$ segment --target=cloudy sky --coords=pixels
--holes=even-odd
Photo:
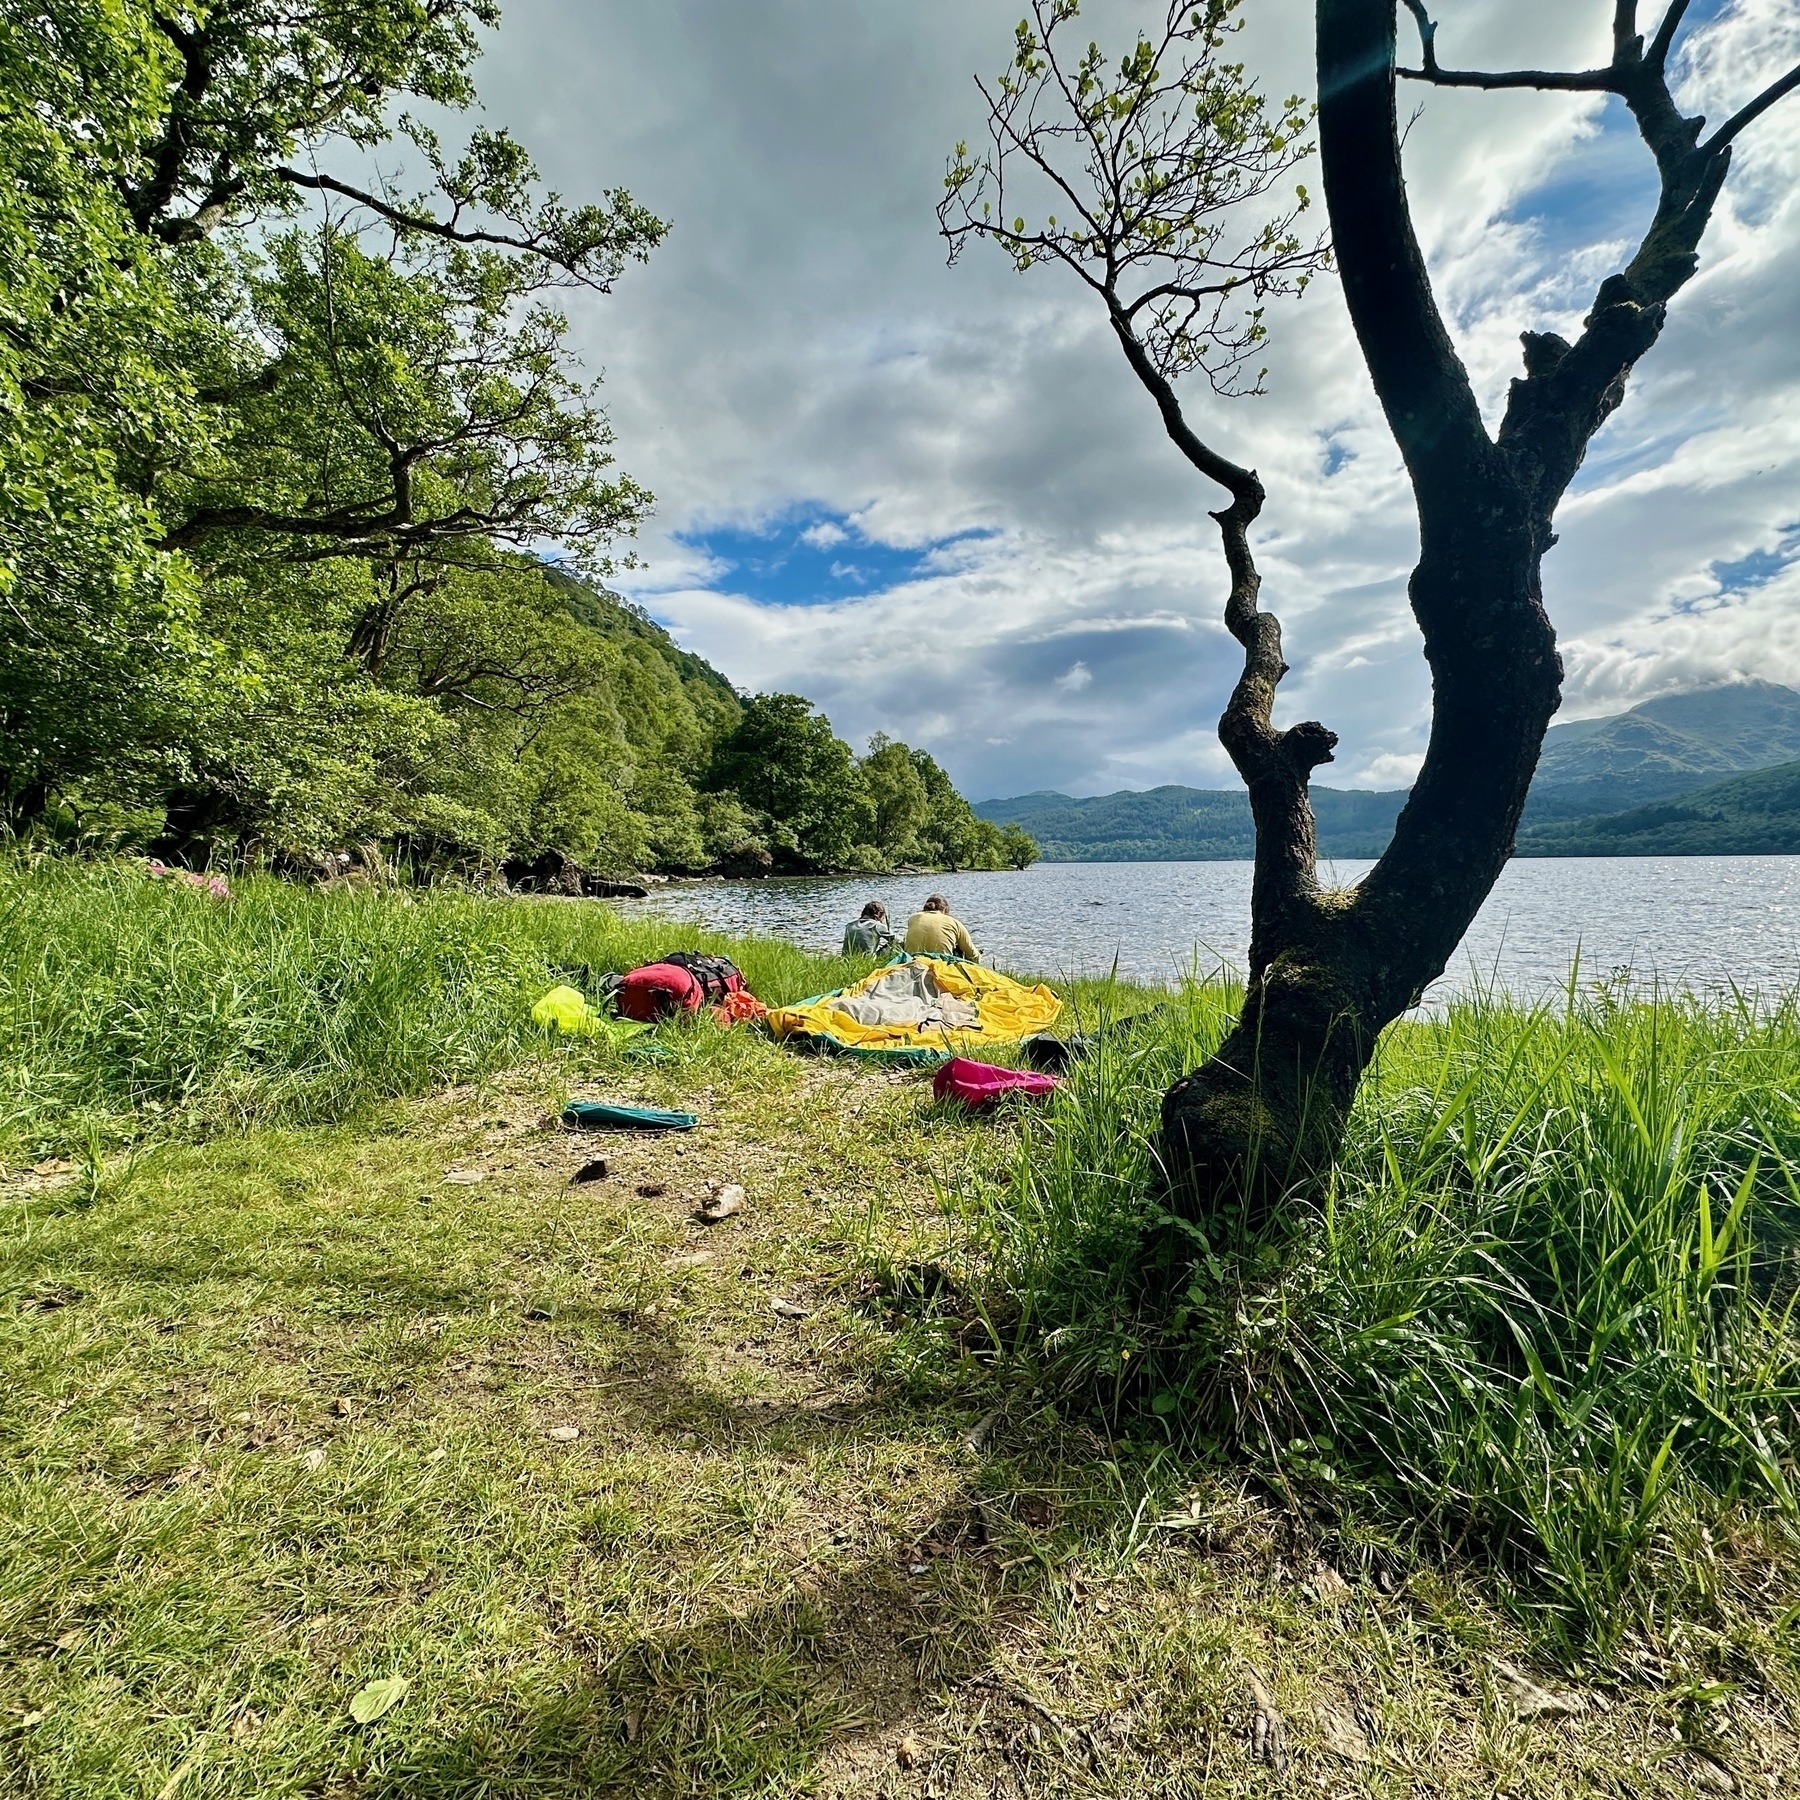
[[[571,197],[621,184],[674,224],[668,244],[606,299],[578,295],[569,306],[584,357],[604,377],[622,463],[659,497],[624,589],[744,688],[804,692],[858,745],[877,729],[930,749],[971,796],[1233,782],[1213,726],[1234,673],[1210,492],[1171,448],[1085,290],[1060,268],[1020,275],[987,246],[948,269],[933,219],[947,150],[982,126],[972,75],[1004,66],[1021,0],[512,0],[481,71],[488,112],[531,144],[551,184]],[[1545,586],[1569,670],[1563,718],[1613,712],[1649,696],[1750,674],[1800,680],[1800,96],[1747,134],[1694,281],[1563,507]],[[1267,397],[1228,403],[1187,396],[1198,428],[1262,474],[1270,495],[1257,539],[1266,601],[1283,619],[1291,665],[1280,717],[1320,717],[1342,736],[1331,785],[1404,785],[1422,750],[1429,691],[1403,587],[1417,545],[1410,495],[1359,360],[1334,280],[1275,315]],[[1527,328],[1570,330],[1650,209],[1649,161],[1617,102],[1582,97],[1426,91],[1409,87],[1408,180],[1441,298],[1492,422]],[[1680,67],[1683,102],[1719,120],[1800,56],[1800,0],[1697,0]],[[1445,64],[1588,66],[1606,59],[1609,0],[1436,0]],[[1244,57],[1274,95],[1312,89],[1307,0],[1248,0]],[[1162,0],[1087,0],[1082,18],[1105,45],[1161,20]]]

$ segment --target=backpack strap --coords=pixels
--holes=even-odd
[[[733,981],[742,982],[741,972],[729,959],[693,952],[675,952],[662,957],[660,961],[685,969],[699,981],[709,1004],[717,1004],[723,1001],[732,990]]]

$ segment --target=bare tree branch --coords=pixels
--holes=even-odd
[[[1663,70],[1676,33],[1688,8],[1690,0],[1671,0],[1644,60],[1648,66],[1659,73]]]
[[[1443,70],[1438,63],[1435,46],[1437,26],[1429,17],[1423,0],[1403,0],[1417,27],[1421,45],[1421,67],[1417,69],[1397,68],[1400,77],[1440,86],[1492,89],[1525,88],[1570,91],[1615,91],[1612,69],[1569,72],[1527,70],[1496,73]],[[1620,0],[1620,11],[1625,11],[1625,0]]]
[[[1721,152],[1750,124],[1800,84],[1800,65],[1796,65],[1733,116],[1699,147],[1702,154],[1715,155]]]
[[[1401,0],[1416,22],[1421,42],[1421,68],[1396,68],[1397,76],[1444,87],[1614,93],[1626,99],[1643,127],[1646,115],[1678,116],[1666,85],[1666,60],[1692,0],[1672,0],[1647,50],[1638,33],[1635,0],[1615,0],[1613,61],[1605,68],[1582,71],[1523,70],[1494,72],[1445,70],[1438,64],[1435,47],[1437,27],[1428,14],[1423,0]],[[1799,64],[1748,103],[1697,149],[1702,156],[1721,153],[1746,127],[1800,84]],[[1663,162],[1667,130],[1645,136]],[[1683,150],[1695,148],[1701,120],[1682,122],[1691,126]]]
[[[1522,70],[1493,72],[1449,70],[1431,66],[1418,69],[1400,68],[1395,71],[1399,77],[1445,88],[1468,88],[1494,91],[1516,89],[1575,92],[1620,92],[1617,82],[1611,69],[1579,71]]]

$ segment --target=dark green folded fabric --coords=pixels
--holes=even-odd
[[[698,1116],[692,1113],[622,1105],[595,1101],[572,1101],[562,1115],[564,1123],[587,1129],[692,1130],[699,1124]]]

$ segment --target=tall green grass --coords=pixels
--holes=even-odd
[[[582,1052],[554,1042],[530,1022],[529,1008],[564,967],[625,970],[678,946],[722,950],[738,961],[758,994],[775,1003],[835,985],[868,965],[812,955],[769,940],[733,941],[664,921],[627,921],[598,904],[486,898],[446,891],[312,890],[266,878],[240,881],[228,902],[151,878],[136,865],[20,860],[0,864],[0,1142],[31,1151],[141,1135],[144,1131],[338,1119],[369,1103],[489,1074],[534,1054]]]
[[[1344,1163],[1321,1211],[1296,1211],[1284,1241],[1244,1241],[1228,1219],[1201,1233],[1174,1228],[1155,1202],[1154,1136],[1162,1088],[1218,1041],[1231,996],[1196,988],[1145,1033],[1116,1039],[1078,1068],[1018,1157],[1010,1183],[976,1206],[991,1280],[1022,1318],[1021,1353],[1037,1374],[1194,1445],[1216,1445],[1327,1518],[1428,1534],[1440,1549],[1477,1553],[1499,1570],[1516,1606],[1569,1648],[1608,1652],[1661,1619],[1729,1621],[1794,1601],[1800,1434],[1794,1247],[1800,1223],[1800,1020],[1794,1001],[1716,1005],[1672,995],[1635,1000],[1616,988],[1589,990],[1552,1009],[1479,997],[1391,1030],[1357,1104]],[[1194,1269],[1174,1311],[1146,1293],[1143,1264],[1175,1236]]]

